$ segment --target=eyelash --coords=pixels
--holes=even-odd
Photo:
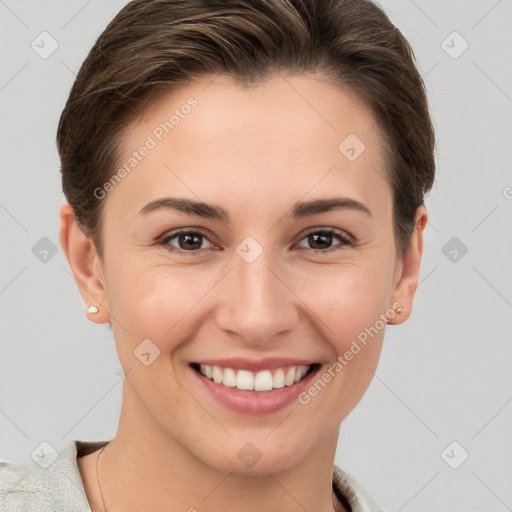
[[[324,250],[320,249],[308,249],[316,254],[323,253],[323,254],[333,252],[344,248],[345,246],[354,247],[356,244],[351,238],[342,231],[332,228],[324,228],[310,231],[301,238],[299,242],[312,235],[331,235],[339,239],[340,243],[338,247],[336,246]],[[183,234],[194,235],[198,235],[209,241],[208,237],[203,232],[183,229],[174,232],[159,241],[157,245],[165,246],[168,251],[180,254],[192,254],[201,252],[205,249],[192,250],[186,251],[173,246],[169,246],[169,242],[174,239]]]

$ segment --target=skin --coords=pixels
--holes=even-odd
[[[125,373],[122,408],[117,434],[100,456],[99,473],[102,492],[109,512],[144,510],[253,511],[344,510],[332,497],[332,473],[340,424],[363,396],[377,367],[384,334],[383,328],[307,406],[296,402],[277,412],[257,417],[235,412],[208,397],[188,365],[193,360],[238,356],[258,359],[269,356],[296,357],[322,363],[319,376],[350,348],[352,341],[398,301],[405,311],[388,321],[394,325],[408,319],[418,281],[427,213],[423,206],[418,209],[410,248],[403,259],[397,259],[392,220],[392,190],[383,176],[385,167],[375,118],[358,97],[313,75],[277,76],[257,87],[242,88],[227,77],[206,77],[164,95],[135,121],[123,144],[125,158],[144,143],[148,134],[193,95],[199,104],[104,198],[104,261],[98,257],[94,244],[81,233],[68,204],[61,207],[61,243],[86,305],[95,304],[101,311],[88,319],[99,324],[111,322],[118,356]],[[225,208],[232,217],[230,224],[164,209],[141,218],[138,213],[148,202],[168,195],[209,202]],[[372,216],[354,209],[340,209],[297,220],[286,214],[296,201],[342,196],[358,200],[369,208]],[[97,452],[77,460],[93,512],[102,506],[95,471]],[[155,241],[179,228],[201,229],[205,235],[187,255],[168,250],[191,247],[177,237],[160,246]],[[356,239],[356,246],[344,245],[337,238],[315,245],[308,236],[313,228],[336,228]],[[353,132],[367,147],[357,159],[351,162],[337,149],[341,141]],[[254,238],[264,251],[253,263],[247,263],[235,250],[248,235]],[[148,337],[160,349],[160,355],[147,367],[132,353]],[[253,467],[245,467],[237,457],[238,451],[250,441],[263,455]]]

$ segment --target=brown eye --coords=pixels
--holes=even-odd
[[[160,244],[166,246],[169,251],[186,252],[198,252],[202,249],[203,241],[208,239],[203,233],[192,231],[181,231],[170,235],[161,241]],[[177,243],[177,247],[169,243],[176,239]]]
[[[347,245],[353,245],[352,240],[345,234],[343,232],[331,229],[312,231],[305,236],[302,240],[306,240],[312,250],[316,252],[326,252],[340,248]],[[337,239],[340,243],[332,247],[333,240]]]
[[[346,246],[354,246],[355,244],[351,238],[346,233],[331,228],[329,229],[322,229],[310,232],[305,235],[301,241],[305,240],[309,247],[305,247],[317,253],[325,253],[341,249]],[[203,232],[195,231],[187,231],[183,230],[172,233],[161,240],[158,244],[164,246],[169,252],[186,253],[192,254],[200,252],[204,249],[203,242],[209,240]],[[333,245],[334,241],[339,242]]]

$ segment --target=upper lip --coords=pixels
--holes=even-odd
[[[202,364],[210,366],[216,366],[224,368],[228,368],[246,370],[256,372],[268,369],[274,369],[295,366],[309,366],[315,363],[310,361],[292,358],[270,357],[258,360],[243,358],[208,359],[194,362],[197,364]]]

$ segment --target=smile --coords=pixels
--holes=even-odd
[[[242,390],[261,391],[269,391],[273,389],[279,389],[287,386],[291,386],[304,378],[313,365],[303,366],[295,366],[272,369],[268,369],[257,372],[253,372],[241,369],[225,368],[203,364],[199,364],[199,369],[200,373],[217,384]]]
[[[191,382],[198,383],[197,391],[218,403],[238,413],[253,415],[264,415],[276,412],[297,402],[297,397],[304,390],[319,371],[321,367],[321,363],[310,363],[306,360],[295,360],[288,358],[274,358],[270,357],[259,361],[241,358],[234,358],[188,363],[194,378]]]

